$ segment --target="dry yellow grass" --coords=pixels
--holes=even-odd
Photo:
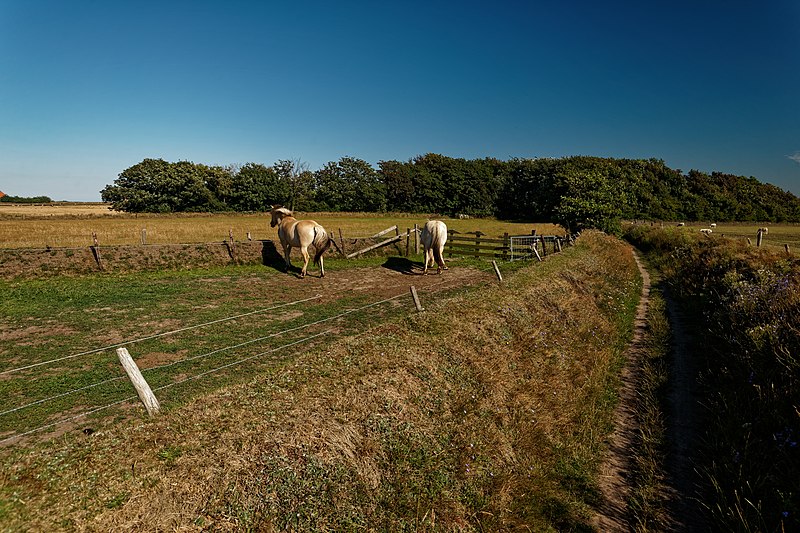
[[[253,240],[277,239],[277,231],[269,226],[269,217],[265,214],[175,214],[171,215],[141,214],[137,215],[109,212],[106,204],[76,204],[72,207],[58,205],[36,206],[6,206],[0,203],[0,248],[84,247],[93,244],[92,236],[96,233],[99,245],[141,244],[143,230],[147,244],[218,242],[228,239],[230,234],[238,241],[246,241],[248,233]],[[334,236],[338,237],[340,228],[345,238],[367,237],[393,225],[403,231],[427,220],[429,215],[343,213],[297,213],[297,218],[314,218]],[[499,236],[506,232],[510,234],[528,234],[535,228],[539,234],[564,234],[563,229],[556,225],[507,222],[490,219],[453,219],[441,217],[450,228],[463,232],[479,230],[491,236]]]

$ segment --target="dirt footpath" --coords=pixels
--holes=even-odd
[[[662,495],[668,514],[668,530],[685,532],[706,531],[699,508],[697,490],[697,476],[694,470],[693,451],[698,432],[697,424],[700,418],[697,385],[697,371],[692,358],[692,337],[685,318],[674,301],[665,295],[672,340],[671,361],[665,411],[667,427],[667,461],[665,468],[667,475],[666,486]],[[635,250],[635,258],[643,279],[641,298],[637,310],[634,327],[634,335],[626,353],[627,363],[621,374],[620,401],[615,413],[614,430],[610,438],[610,444],[600,470],[599,483],[601,502],[592,524],[601,532],[626,532],[633,531],[628,504],[636,439],[639,429],[636,417],[637,391],[641,379],[640,360],[647,349],[645,343],[651,281]]]
[[[600,470],[599,481],[602,502],[592,524],[601,532],[627,532],[632,531],[627,504],[629,493],[629,482],[632,472],[632,464],[631,457],[638,429],[636,418],[636,394],[640,380],[639,361],[646,349],[644,342],[647,325],[647,316],[651,284],[649,274],[640,261],[638,254],[634,250],[634,257],[643,279],[642,291],[634,323],[634,335],[626,353],[627,363],[621,374],[620,398],[614,417],[614,430],[610,438],[610,444]]]

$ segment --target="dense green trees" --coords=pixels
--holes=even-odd
[[[490,158],[469,160],[428,153],[407,161],[380,161],[376,170],[367,161],[347,156],[312,173],[300,160],[280,160],[270,167],[256,163],[221,168],[186,162],[171,163],[161,160],[147,159],[122,172],[117,180],[100,192],[104,201],[112,202],[114,209],[135,212],[218,211],[267,211],[273,203],[300,210],[423,212],[558,222],[571,229],[593,227],[616,232],[622,219],[745,221],[800,221],[800,198],[752,178],[719,173],[708,174],[694,170],[686,174],[668,167],[661,160],[633,160],[580,156],[561,158],[495,160]]]

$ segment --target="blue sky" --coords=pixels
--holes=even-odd
[[[99,201],[101,189],[115,180],[122,171],[148,157],[218,165],[298,159],[314,170],[348,155],[376,165],[379,160],[406,160],[430,152],[466,158],[560,157],[574,155],[662,159],[672,168],[753,176],[800,195],[800,3],[795,0],[745,1],[563,1],[355,2],[344,0],[322,2],[168,1],[76,1],[0,0],[0,191],[19,196],[47,195],[56,200]]]

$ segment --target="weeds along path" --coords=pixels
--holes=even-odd
[[[627,362],[621,373],[621,386],[619,394],[619,402],[614,415],[614,430],[610,437],[609,446],[600,469],[599,484],[601,495],[601,502],[593,524],[602,532],[627,532],[633,529],[630,523],[627,503],[629,495],[629,481],[632,476],[632,453],[638,429],[636,418],[637,390],[640,381],[639,360],[646,349],[645,338],[651,284],[649,274],[643,266],[638,254],[634,251],[634,256],[643,280],[641,296],[635,317],[633,338],[625,354]]]
[[[697,475],[694,469],[694,453],[699,432],[698,424],[701,417],[696,378],[698,371],[692,357],[693,349],[696,341],[688,321],[678,304],[665,294],[672,337],[672,362],[670,370],[670,381],[667,393],[667,416],[668,459],[666,467],[669,487],[668,509],[674,523],[675,529],[684,532],[705,531],[709,529],[702,525],[702,515],[699,508],[697,490],[698,484]]]

